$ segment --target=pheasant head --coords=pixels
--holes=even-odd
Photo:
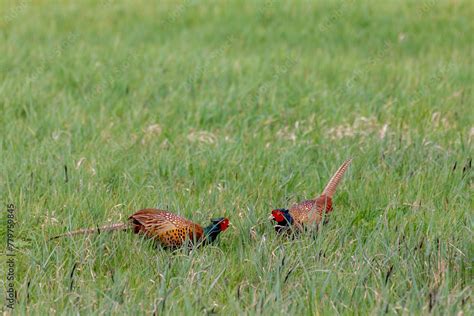
[[[276,209],[272,211],[270,218],[270,219],[276,222],[275,229],[278,233],[290,227],[293,223],[293,218],[290,213],[288,209]]]
[[[220,233],[225,231],[229,226],[229,219],[225,218],[214,218],[216,219],[211,219],[211,224],[204,228],[204,232],[205,238],[206,243],[210,243],[214,241]]]

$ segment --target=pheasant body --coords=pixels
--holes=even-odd
[[[178,215],[166,211],[154,209],[144,209],[135,213],[129,217],[134,233],[143,234],[157,241],[165,247],[178,247],[184,244],[186,240],[193,242],[197,242],[202,240],[204,236],[204,231],[201,226]]]
[[[149,208],[140,210],[133,214],[128,219],[128,223],[114,224],[96,228],[82,229],[66,233],[52,238],[53,239],[65,236],[72,236],[82,234],[87,234],[104,231],[127,230],[131,229],[136,234],[142,234],[154,240],[158,243],[167,248],[176,248],[184,245],[188,240],[190,245],[206,244],[214,241],[220,233],[228,228],[229,222],[228,218],[219,218],[211,220],[211,224],[205,228],[185,218],[170,212],[163,210]]]
[[[289,208],[289,213],[293,218],[297,226],[301,229],[303,224],[319,224],[323,217],[324,213],[329,213],[333,210],[332,205],[332,199],[323,195],[313,200],[308,200],[295,204]]]

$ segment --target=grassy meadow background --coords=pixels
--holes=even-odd
[[[3,214],[0,237],[6,240],[6,204],[15,203],[17,224],[15,228],[17,303],[13,312],[36,314],[244,314],[436,314],[467,315],[473,313],[473,175],[471,167],[474,137],[473,2],[467,0],[387,1],[158,1],[1,1],[0,6],[0,191]],[[157,250],[150,241],[127,233],[102,234],[47,242],[49,237],[69,230],[123,221],[133,212],[144,207],[166,208],[205,225],[215,216],[229,216],[232,226],[214,245],[191,252]],[[329,223],[317,233],[293,240],[277,239],[267,218],[271,210],[317,195],[343,160],[350,156],[355,159],[335,197],[335,210]],[[6,257],[2,255],[2,305],[5,294]]]

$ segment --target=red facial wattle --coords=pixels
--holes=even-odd
[[[219,228],[220,226],[220,229],[222,232],[226,230],[229,226],[229,221],[226,217],[226,219],[222,220],[222,223],[221,221]]]
[[[277,210],[273,210],[272,213],[273,216],[275,221],[278,222],[283,222],[285,219],[281,211]]]

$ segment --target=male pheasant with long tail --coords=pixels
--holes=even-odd
[[[292,228],[298,231],[302,231],[305,227],[314,225],[315,227],[320,223],[324,216],[324,213],[329,213],[333,210],[332,203],[332,198],[340,181],[351,163],[352,159],[348,159],[342,164],[330,180],[320,196],[314,199],[301,202],[294,205],[288,209],[277,209],[273,210],[270,219],[276,221],[275,229],[277,233],[289,232]]]
[[[229,225],[229,220],[225,218],[212,219],[210,225],[204,228],[197,224],[180,216],[167,211],[156,209],[143,209],[133,214],[128,218],[129,222],[125,223],[114,224],[96,228],[82,229],[66,233],[52,238],[53,239],[69,236],[84,234],[98,233],[106,231],[113,231],[130,230],[137,234],[142,234],[153,239],[166,248],[174,248],[181,247],[188,241],[190,246],[206,244],[213,242],[221,232],[225,231]]]

